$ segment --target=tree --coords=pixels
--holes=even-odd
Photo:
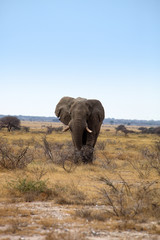
[[[110,124],[113,125],[114,124],[114,120],[110,120]]]
[[[3,128],[7,128],[9,132],[13,129],[15,130],[15,129],[19,130],[20,128],[20,121],[17,117],[11,116],[7,116],[0,119],[0,129]]]

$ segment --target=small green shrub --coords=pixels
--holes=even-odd
[[[13,180],[9,182],[8,183],[8,188],[11,194],[11,195],[20,197],[24,197],[25,201],[29,201],[40,200],[46,200],[50,197],[52,196],[52,191],[51,189],[47,187],[46,181],[40,180],[34,180],[23,177],[25,178],[20,178],[17,180]]]
[[[28,180],[25,178],[23,179],[19,179],[17,183],[16,181],[14,188],[15,186],[15,189],[22,193],[31,192],[35,192],[40,193],[45,191],[47,187],[46,184],[46,182],[41,180],[37,181],[32,180]]]

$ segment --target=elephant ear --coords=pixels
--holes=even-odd
[[[70,109],[72,105],[74,102],[74,98],[68,97],[63,97],[56,106],[55,113],[57,117],[58,117],[60,121],[66,125],[68,125],[71,119],[70,113]]]
[[[100,122],[98,123],[102,123],[104,119],[105,115],[104,113],[104,109],[100,101],[98,100],[93,99],[93,100],[91,99],[86,101],[88,102],[87,103],[89,107],[90,111],[91,115],[90,113],[90,118],[92,121],[97,120]]]

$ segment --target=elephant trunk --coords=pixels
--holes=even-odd
[[[82,146],[82,142],[84,129],[82,126],[75,126],[72,133],[72,137],[74,144],[77,149],[77,150],[81,150]]]
[[[86,125],[85,121],[81,119],[78,119],[73,122],[72,123],[71,134],[72,132],[72,137],[74,144],[77,149],[77,150],[81,150],[83,143],[83,139],[86,126]]]

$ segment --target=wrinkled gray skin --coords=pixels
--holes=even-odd
[[[97,138],[99,134],[100,128],[104,118],[104,109],[100,101],[92,99],[88,100],[84,98],[79,98],[63,97],[56,106],[55,113],[61,122],[68,126],[66,129],[70,129],[72,137],[73,143],[77,151],[76,151],[81,157],[83,162],[88,163],[88,162],[92,162],[93,158],[93,150],[97,140]]]

